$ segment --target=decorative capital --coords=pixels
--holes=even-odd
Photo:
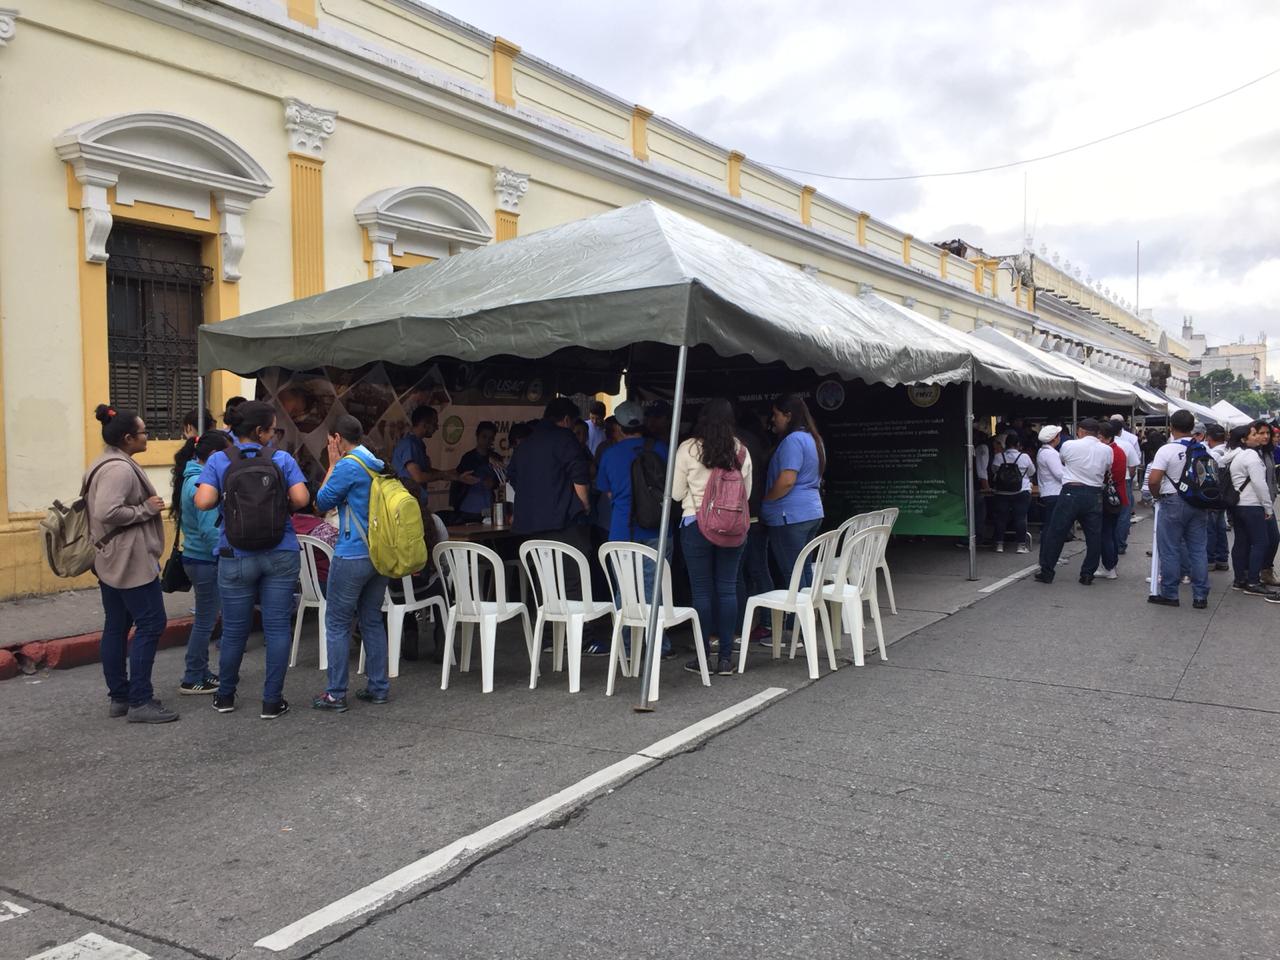
[[[501,37],[494,37],[493,48],[496,53],[513,58],[517,57],[521,52],[522,48],[518,45]]]
[[[939,311],[939,320],[944,323],[949,323],[952,317],[953,313],[950,308],[944,308]]]
[[[10,41],[14,38],[16,31],[16,23],[19,13],[16,9],[0,7],[0,47],[4,47]]]
[[[316,107],[293,98],[284,98],[285,128],[289,136],[291,151],[319,156],[322,152],[324,141],[334,134],[336,127],[337,112]]]
[[[498,208],[505,211],[515,213],[521,200],[528,190],[529,184],[529,173],[519,173],[503,166],[496,166],[494,170],[494,187]]]
[[[917,298],[910,296],[903,297],[903,305],[908,309],[914,310],[917,302]]]
[[[654,111],[641,105],[637,104],[633,106],[633,116],[647,121],[647,120],[653,116]]]

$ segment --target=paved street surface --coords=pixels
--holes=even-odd
[[[494,694],[481,696],[477,671],[439,691],[435,664],[407,664],[388,707],[356,706],[344,716],[315,716],[304,701],[320,688],[313,641],[287,685],[296,712],[269,724],[249,710],[219,717],[204,699],[182,698],[182,722],[153,730],[108,721],[97,668],[44,674],[0,684],[0,767],[5,785],[5,842],[0,849],[0,957],[238,958],[675,957],[1217,958],[1275,957],[1280,950],[1280,659],[1275,656],[1277,607],[1225,590],[1230,577],[1217,573],[1209,612],[1145,604],[1147,522],[1137,525],[1121,581],[1078,586],[1071,558],[1050,588],[1023,578],[983,595],[979,590],[1031,565],[1027,556],[980,557],[981,582],[965,581],[962,551],[905,544],[894,561],[900,616],[885,618],[895,637],[888,663],[846,668],[809,685],[801,661],[773,663],[756,653],[745,675],[714,679],[709,691],[669,662],[656,714],[632,714],[633,680],[611,701],[603,697],[603,661],[588,661],[580,696],[544,666],[543,686],[529,692],[518,646],[504,644]],[[788,691],[734,726],[618,781],[610,790],[559,812],[479,858],[464,858],[357,918],[340,921],[275,954],[252,944],[457,840],[544,799],[692,724],[774,686]],[[182,652],[165,651],[156,665],[161,689],[175,685]],[[254,708],[261,658],[256,647],[246,667],[244,705]],[[60,951],[89,934],[120,946]]]

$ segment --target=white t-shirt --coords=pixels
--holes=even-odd
[[[1186,464],[1187,447],[1191,443],[1189,439],[1185,442],[1177,440],[1168,442],[1161,446],[1152,459],[1151,470],[1160,470],[1164,472],[1158,496],[1173,495],[1177,493],[1175,482],[1181,480]]]
[[[1031,477],[1035,472],[1034,466],[1029,456],[1019,451],[1009,450],[995,455],[991,468],[991,476],[993,477],[1003,463],[1015,463],[1022,475],[1022,484],[1018,493],[1031,491]],[[991,484],[996,495],[1011,496],[1016,495],[1015,491],[1006,492],[995,490],[994,479]]]
[[[1063,473],[1063,467],[1061,457],[1057,449],[1052,446],[1046,445],[1041,447],[1037,454],[1037,479],[1041,498],[1059,496],[1062,487]]]
[[[1102,487],[1105,475],[1113,467],[1113,452],[1110,446],[1102,442],[1093,436],[1086,436],[1081,439],[1072,440],[1061,444],[1060,455],[1063,466],[1063,484],[1081,484],[1092,487]]]

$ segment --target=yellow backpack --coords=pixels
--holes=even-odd
[[[348,517],[369,549],[371,563],[379,574],[396,579],[419,572],[427,565],[427,553],[421,509],[417,500],[397,477],[376,473],[359,458],[349,455],[343,459],[352,459],[370,475],[371,483],[369,502],[369,528],[366,534],[348,506]]]

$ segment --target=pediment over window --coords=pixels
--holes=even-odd
[[[374,277],[392,272],[391,256],[409,254],[421,257],[438,258],[490,243],[493,235],[488,222],[472,207],[456,195],[435,187],[419,185],[384,189],[373,194],[357,204],[354,212],[356,222],[367,231]]]

